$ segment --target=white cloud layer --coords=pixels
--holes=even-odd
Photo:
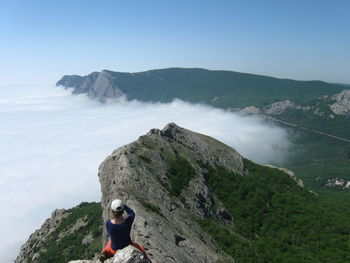
[[[39,227],[55,208],[69,208],[83,201],[100,201],[100,187],[97,175],[98,165],[116,148],[135,140],[153,128],[163,128],[168,122],[174,122],[183,127],[212,136],[233,147],[244,156],[260,163],[268,163],[272,161],[280,163],[286,158],[290,145],[287,132],[256,117],[247,117],[202,105],[194,105],[177,100],[167,104],[153,104],[134,101],[103,104],[88,99],[85,95],[74,96],[61,88],[48,85],[20,84],[22,85],[0,85],[0,246],[0,262],[11,262],[18,253],[20,245],[28,238],[29,234]]]

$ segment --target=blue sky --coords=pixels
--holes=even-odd
[[[223,0],[219,1],[181,0],[174,1],[158,0],[96,1],[88,0],[52,1],[30,0],[1,0],[0,8],[0,82],[23,81],[46,81],[55,82],[64,74],[86,74],[104,69],[132,72],[165,67],[202,67],[212,69],[223,69],[297,79],[318,79],[334,82],[350,83],[350,0],[332,0],[274,1],[270,0],[250,1]]]

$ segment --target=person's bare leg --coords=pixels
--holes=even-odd
[[[152,262],[149,258],[146,252],[142,246],[133,241],[131,242],[133,242],[133,246],[140,250],[142,252],[145,259],[149,261],[148,262],[152,263]]]

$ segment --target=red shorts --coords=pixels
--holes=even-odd
[[[102,251],[101,253],[104,253],[102,254],[106,253],[108,258],[111,257],[113,257],[116,253],[117,251],[112,249],[111,246],[111,240],[109,240],[106,246]]]

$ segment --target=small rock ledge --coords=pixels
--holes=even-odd
[[[118,251],[114,257],[106,260],[105,263],[147,263],[147,262],[144,258],[141,252],[134,247],[133,246],[129,246],[127,247]],[[94,259],[90,260],[76,260],[68,262],[69,263],[100,263],[100,261],[97,255]]]

